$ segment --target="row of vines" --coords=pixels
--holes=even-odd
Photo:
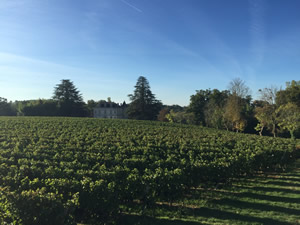
[[[206,186],[229,182],[234,178],[275,167],[283,167],[296,157],[296,141],[285,139],[246,135],[197,127],[154,122],[121,120],[108,120],[81,118],[16,118],[2,117],[0,121],[0,224],[45,224],[74,224],[78,222],[92,224],[104,224],[116,222],[122,209],[129,207],[133,202],[137,202],[146,208],[158,201],[166,201],[170,202],[181,197],[193,187]]]

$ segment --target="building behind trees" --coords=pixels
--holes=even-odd
[[[112,102],[100,101],[93,109],[93,117],[96,118],[103,118],[122,119],[126,119],[127,117],[126,111],[127,107],[127,105],[124,101],[122,104],[118,104],[114,102]]]

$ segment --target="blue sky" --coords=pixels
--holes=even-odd
[[[295,0],[0,0],[0,96],[12,101],[30,99],[51,98],[55,86],[62,79],[71,79],[83,95],[85,101],[92,99],[97,100],[110,98],[117,102],[129,101],[127,95],[132,93],[138,77],[142,75],[149,80],[152,92],[165,104],[189,105],[190,96],[200,89],[217,88],[224,91],[232,79],[239,77],[252,89],[252,94],[255,98],[258,89],[273,85],[285,88],[285,81],[300,80],[300,0]]]

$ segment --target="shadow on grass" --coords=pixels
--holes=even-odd
[[[294,183],[290,183],[281,181],[277,181],[275,178],[274,181],[269,181],[265,182],[265,184],[270,185],[274,185],[286,187],[300,187],[300,184]]]
[[[224,211],[218,209],[214,209],[206,207],[196,208],[184,208],[176,206],[162,206],[158,206],[164,208],[169,211],[171,207],[174,208],[171,210],[176,210],[176,211],[180,210],[183,211],[184,209],[185,214],[190,216],[197,217],[212,218],[220,220],[226,220],[228,221],[233,220],[242,222],[253,223],[270,224],[275,225],[273,224],[282,225],[290,225],[290,223],[284,222],[283,222],[269,218],[260,218],[247,215],[243,215],[236,213]]]
[[[287,173],[281,174],[284,176],[288,178],[291,177],[292,178],[296,177],[296,179],[300,178],[300,171],[297,173]]]
[[[196,202],[196,205],[184,206],[160,204],[156,205],[154,211],[161,215],[171,215],[177,218],[194,218],[199,221],[211,221],[220,224],[256,224],[285,225],[298,224],[300,220],[294,221],[291,223],[283,221],[286,219],[279,217],[282,221],[280,221],[270,215],[281,213],[286,214],[287,218],[297,218],[300,214],[300,198],[287,197],[289,194],[300,195],[299,185],[300,177],[300,171],[294,170],[288,173],[278,173],[273,176],[261,176],[253,177],[247,181],[247,178],[241,182],[237,181],[233,187],[226,187],[223,189],[192,189],[188,196],[191,196],[191,202]],[[152,224],[156,225],[194,225],[201,224],[201,222],[183,221],[185,220],[160,219],[151,217],[132,215],[126,215],[123,225],[148,225]],[[206,200],[205,207],[197,206],[197,200]],[[254,202],[257,200],[268,201],[272,202],[272,204]],[[276,205],[276,202],[288,203],[284,207]],[[297,208],[288,208],[290,204],[297,204]],[[246,198],[242,201],[238,198]],[[230,212],[225,210],[230,208]],[[250,214],[246,214],[248,209]],[[255,212],[262,212],[258,214]],[[267,192],[273,192],[271,194]]]
[[[298,198],[293,198],[285,197],[275,196],[259,194],[247,192],[245,193],[241,193],[237,194],[237,196],[242,197],[250,198],[255,199],[271,201],[276,202],[294,203],[296,203],[300,204],[300,199]]]
[[[233,220],[251,223],[271,224],[274,225],[274,224],[281,225],[290,225],[290,223],[280,221],[268,218],[260,218],[246,215],[242,215],[235,213],[222,211],[215,209],[205,208],[201,208],[199,209],[195,209],[195,214],[198,216],[207,217],[211,217],[223,220]]]
[[[223,190],[216,189],[214,190],[203,190],[202,193],[198,191],[195,191],[191,192],[192,196],[199,199],[204,197],[207,196],[207,200],[213,200],[217,197],[218,198],[224,198],[228,199],[230,198],[234,199],[243,197],[245,198],[249,198],[253,199],[270,201],[277,202],[292,203],[296,203],[300,204],[300,198],[286,197],[284,195],[294,194],[296,195],[300,195],[300,190],[296,190],[284,188],[276,187],[264,187],[244,186],[235,186],[234,189],[239,191],[233,192],[225,189]],[[265,192],[275,192],[274,195],[270,195],[270,194]],[[255,193],[256,191],[263,192],[267,194]],[[282,192],[281,196],[277,196],[281,194]]]
[[[129,215],[123,215],[119,224],[120,225],[200,225],[203,223],[197,222],[186,221],[180,220],[162,219],[150,217],[148,216]]]
[[[274,179],[282,181],[291,182],[300,182],[300,178],[288,177],[277,177],[279,178],[274,178]]]
[[[285,176],[277,177],[273,177],[267,176],[263,178],[261,177],[254,177],[251,179],[243,179],[243,180],[239,182],[235,182],[241,186],[241,187],[245,184],[252,184],[253,186],[259,184],[259,185],[272,186],[276,186],[294,188],[299,188],[300,186],[300,179],[296,178],[289,178]]]
[[[251,187],[235,186],[236,190],[238,188],[242,191],[239,193],[229,193],[231,192],[226,193],[226,197],[229,198],[229,197],[236,198],[240,197],[249,198],[253,199],[270,201],[274,202],[295,203],[300,204],[300,198],[294,198],[281,196],[276,196],[267,194],[264,194],[249,192],[250,190],[253,191],[275,192],[280,192],[284,194],[295,194],[300,195],[300,191],[296,190],[282,188],[264,187]],[[277,193],[275,194],[277,195],[279,194]]]
[[[218,209],[214,209],[206,207],[197,208],[193,208],[178,206],[160,205],[156,205],[155,209],[171,212],[171,211],[176,212],[182,211],[183,217],[186,216],[201,219],[201,217],[213,220],[234,221],[241,223],[245,223],[252,224],[256,223],[269,225],[292,225],[289,223],[276,220],[269,218],[261,218],[247,215],[243,215],[236,213],[224,211]],[[125,225],[159,225],[196,225],[203,224],[200,222],[196,222],[180,220],[162,219],[155,218],[146,216],[130,215],[125,215],[122,219],[123,223],[120,224]],[[246,204],[236,201],[236,202],[224,200],[223,204],[229,205],[231,204],[239,208],[252,208],[259,206],[251,203]],[[272,210],[278,211],[281,209],[274,207],[275,208],[270,207],[270,208],[266,210]],[[296,210],[288,212],[292,214],[300,212]],[[262,205],[259,205],[262,210]],[[241,205],[244,204],[244,206]]]
[[[290,215],[294,215],[296,216],[300,215],[300,210],[287,208],[283,207],[275,206],[259,203],[254,203],[236,200],[230,199],[223,199],[221,200],[215,200],[211,202],[214,204],[225,205],[234,207],[238,208],[247,209],[251,209],[263,211],[268,211],[272,212],[273,211],[281,213],[285,213]]]
[[[287,194],[296,194],[300,195],[300,191],[291,189],[282,188],[266,187],[252,187],[251,189],[255,191],[271,192],[281,192]]]

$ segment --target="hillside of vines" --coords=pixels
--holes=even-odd
[[[211,129],[195,126],[146,121],[93,119],[89,118],[11,117],[0,117],[0,224],[45,224],[103,224],[116,223],[123,210],[130,208],[133,204],[139,204],[142,208],[147,209],[157,202],[161,201],[170,203],[186,194],[195,187],[207,187],[222,184],[230,184],[232,179],[248,176],[266,170],[283,169],[300,155],[297,140],[256,136]]]

